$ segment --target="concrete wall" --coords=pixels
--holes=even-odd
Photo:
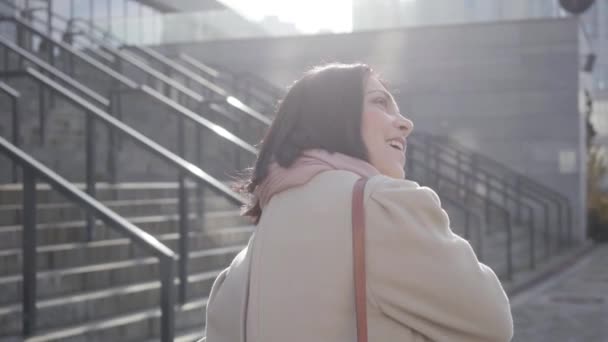
[[[583,123],[578,110],[578,30],[576,18],[563,18],[430,27],[366,32],[344,35],[329,35],[239,40],[166,45],[160,48],[169,54],[188,53],[206,62],[238,70],[252,71],[280,86],[286,86],[308,68],[319,63],[335,61],[349,62],[362,61],[370,64],[399,91],[398,97],[402,112],[413,119],[417,129],[451,136],[471,148],[505,163],[568,196],[574,205],[581,238],[584,224],[584,158],[582,153]]]

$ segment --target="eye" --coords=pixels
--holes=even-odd
[[[373,99],[373,103],[378,104],[386,108],[388,107],[388,100],[384,97],[378,97]]]

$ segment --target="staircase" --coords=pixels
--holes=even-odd
[[[128,240],[97,221],[94,231],[94,240],[86,243],[84,213],[42,183],[37,189],[39,208],[37,214],[39,219],[37,255],[38,261],[38,331],[29,341],[137,341],[158,339],[159,327],[158,293],[158,260],[145,254]],[[190,340],[202,335],[203,329],[205,299],[216,276],[246,244],[253,228],[240,216],[231,203],[218,196],[210,194],[205,197],[207,213],[204,222],[200,222],[194,214],[191,218],[189,269],[187,302],[176,310],[176,327],[180,336]],[[106,205],[155,237],[171,249],[176,249],[178,237],[177,199],[177,183],[122,183],[117,185],[99,184],[97,197]],[[19,185],[8,184],[0,187],[0,310],[1,340],[20,340],[21,322],[21,210],[22,190]],[[193,198],[190,202],[194,208],[196,202]]]
[[[175,339],[189,342],[203,335],[205,302],[214,279],[247,242],[254,228],[238,214],[239,199],[225,186],[233,172],[251,164],[257,150],[253,147],[271,121],[267,117],[282,92],[254,74],[236,74],[220,67],[212,68],[188,55],[164,56],[146,47],[126,46],[103,30],[92,26],[75,37],[77,41],[72,46],[56,38],[67,30],[67,20],[54,13],[54,28],[49,36],[43,19],[28,20],[20,16],[3,19],[25,36],[18,46],[42,61],[38,63],[11,52],[6,63],[14,68],[4,71],[7,85],[23,95],[19,101],[20,148],[63,176],[175,252],[188,255],[187,274],[175,274],[176,293],[185,295],[175,307]],[[161,341],[159,262],[127,238],[98,219],[89,226],[87,213],[44,183],[37,183],[36,194],[37,325],[26,341]],[[569,244],[569,204],[552,191],[514,173],[490,179],[489,162],[464,149],[454,150],[454,145],[435,136],[412,136],[408,150],[408,178],[437,190],[450,217],[453,230],[470,241],[480,259],[494,269],[509,290],[515,289],[576,249]],[[19,341],[23,339],[22,294],[24,197],[23,183],[0,184],[0,341]],[[27,42],[34,35],[54,48],[54,56]],[[12,134],[10,117],[0,117],[0,131],[6,139]],[[11,178],[11,169],[3,158],[0,173],[3,182]],[[39,69],[53,84],[33,77]],[[2,46],[16,43],[3,36]],[[9,108],[2,97],[0,109]],[[32,73],[19,65],[34,67]],[[107,117],[126,125],[125,129]],[[529,185],[521,189],[519,181]],[[57,86],[66,88],[57,93]]]

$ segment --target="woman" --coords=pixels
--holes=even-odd
[[[207,312],[207,342],[357,341],[356,329],[352,257],[351,202],[354,182],[361,177],[369,178],[364,194],[366,233],[367,320],[369,341],[510,341],[513,331],[509,302],[499,281],[492,270],[478,261],[468,242],[451,232],[447,213],[441,209],[439,197],[430,189],[404,179],[406,140],[413,128],[412,122],[401,115],[392,97],[369,66],[333,64],[313,69],[293,85],[280,105],[275,119],[264,139],[250,179],[243,188],[253,198],[244,213],[256,222],[257,228],[248,246],[216,280],[210,295]]]

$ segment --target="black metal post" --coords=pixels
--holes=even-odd
[[[111,17],[112,11],[111,0],[107,0],[106,2],[107,8],[107,31],[111,34],[112,34]]]
[[[18,112],[18,103],[17,98],[11,98],[12,122],[12,142],[16,147],[20,147],[20,124]],[[17,184],[18,180],[18,171],[17,162],[13,160],[12,167],[12,182]]]
[[[200,222],[198,222],[198,226],[204,230],[204,219],[203,214],[204,216],[204,190],[201,183],[197,183],[196,191],[197,201],[197,216]],[[196,130],[196,160],[198,168],[203,168],[202,161],[203,160],[202,155],[202,133],[200,128]]]
[[[168,83],[164,83],[164,87],[163,91],[166,97],[171,98],[172,98],[171,89],[172,89],[170,85]],[[164,75],[168,77],[172,77],[171,72],[171,68],[170,70],[169,66],[165,66],[164,69]]]
[[[465,238],[466,240],[470,240],[470,215],[469,211],[466,211],[465,214],[465,222],[464,226],[465,230]]]
[[[490,191],[489,180],[487,175],[484,175],[485,185],[484,183],[485,189],[485,201],[484,199],[485,205],[485,213],[486,217],[490,217],[490,202],[489,202],[491,199],[490,195]]]
[[[123,0],[123,21],[124,39],[125,43],[129,44],[128,37],[128,28],[129,30],[128,23],[128,0]]]
[[[25,33],[23,28],[19,25],[18,24],[16,28],[17,34],[17,43],[19,47],[25,48]],[[24,58],[23,58],[19,56],[18,59],[18,68],[20,69],[24,69]]]
[[[53,16],[52,14],[53,4],[53,0],[47,0],[47,22],[46,20],[47,26],[47,33],[49,37],[53,37],[52,24],[52,20]],[[46,40],[44,41],[47,45],[48,43],[47,49],[48,59],[50,64],[54,66],[55,66],[55,59],[54,48],[55,48],[51,43],[51,41]]]
[[[457,169],[456,170],[456,177],[457,183],[459,186],[463,184],[464,182],[464,180],[461,184],[461,180],[463,173],[461,169],[461,157],[459,152],[456,156]],[[460,194],[460,191],[459,192]]]
[[[26,166],[23,170],[23,185],[24,189],[23,198],[23,219],[22,251],[23,259],[22,278],[23,308],[22,306],[23,322],[23,331],[25,336],[29,336],[33,334],[36,328],[36,230],[36,184],[35,171]]]
[[[70,12],[69,16],[70,22],[73,21],[73,20],[75,16],[75,5],[74,1],[76,0],[70,0]]]
[[[508,212],[505,211],[505,219],[507,230],[507,273],[508,271],[507,278],[508,280],[512,280],[513,274],[513,268],[512,237],[512,228]]]
[[[439,156],[440,152],[436,147],[433,154],[435,167],[436,169],[435,178],[434,182],[435,186],[439,186],[440,172],[440,158]]]
[[[108,149],[107,170],[109,178],[109,183],[115,184],[117,180],[116,147],[116,135],[114,130],[108,126]],[[111,102],[110,107],[110,114],[115,117],[117,117],[116,112],[117,112],[118,102],[117,104],[118,93],[110,91],[110,95],[109,97]]]
[[[549,219],[548,204],[547,206],[546,202],[541,202],[543,208],[545,224],[545,247],[546,245],[545,253],[545,257],[547,258],[549,257],[551,253],[550,240],[550,227],[551,225]]]
[[[568,234],[567,239],[569,247],[573,242],[572,233],[572,223],[571,208],[569,204],[566,204],[566,216],[567,234]]]
[[[74,0],[70,0],[69,8],[69,16],[68,20],[66,24],[66,32],[62,35],[64,35],[62,40],[67,43],[74,48],[74,41],[73,24],[75,12],[75,7]],[[67,55],[68,70],[69,74],[73,77],[75,73],[74,68],[74,57],[71,53]]]
[[[138,1],[138,28],[139,32],[138,34],[139,42],[136,43],[139,45],[143,45],[143,43],[142,16],[143,6]]]
[[[238,145],[234,145],[234,164],[235,170],[240,170],[240,168],[239,147]],[[235,132],[236,136],[241,137],[243,137],[241,130],[241,127],[238,120],[234,120],[236,121],[233,121],[233,130],[231,131]],[[235,112],[231,110],[232,114],[233,113]]]
[[[535,250],[535,232],[534,215],[533,211],[531,207],[529,207],[530,227],[530,252],[531,256],[530,261],[530,269],[535,269],[535,261],[536,257]]]
[[[118,92],[117,95],[116,105],[115,107],[116,111],[115,115],[118,120],[122,121],[123,119],[123,111],[122,92]],[[123,66],[122,61],[120,58],[116,58],[115,61],[116,64],[115,69],[118,73],[122,73],[123,71]],[[121,135],[116,135],[115,140],[116,138],[116,144],[119,151],[122,147],[122,139]]]
[[[91,113],[86,113],[85,124],[86,154],[86,190],[89,195],[94,198],[96,197],[95,180],[95,161],[96,157],[95,138],[95,130],[94,119]],[[92,241],[93,237],[93,231],[95,222],[95,218],[93,214],[87,211],[86,220],[86,237],[87,241]]]
[[[188,203],[185,174],[180,169],[178,183],[179,181],[179,232],[179,277],[180,281],[179,288],[179,302],[182,304],[186,304],[187,290],[189,243],[189,232]],[[178,152],[181,157],[184,157],[185,153],[185,122],[183,118],[179,120],[178,127]]]
[[[3,49],[4,57],[4,71],[8,71],[9,69],[9,53],[8,48],[4,47]],[[16,37],[17,43],[18,41],[18,37]]]
[[[93,29],[94,13],[93,0],[89,0],[89,34],[92,34]]]
[[[517,176],[515,180],[515,193],[516,213],[516,217],[518,222],[522,222],[521,211],[521,180],[519,176]]]
[[[175,315],[174,310],[175,297],[174,276],[174,259],[165,257],[159,259],[161,279],[161,342],[172,342],[174,338]]]
[[[478,222],[478,236],[477,245],[476,243],[478,257],[481,262],[484,258],[483,253],[484,240],[485,236],[484,237],[485,230],[481,219],[476,219],[477,224]]]
[[[44,146],[45,140],[45,136],[46,124],[45,120],[46,100],[46,92],[43,85],[39,83],[39,89],[38,93],[39,97],[38,99],[39,107],[39,130],[40,146]]]

